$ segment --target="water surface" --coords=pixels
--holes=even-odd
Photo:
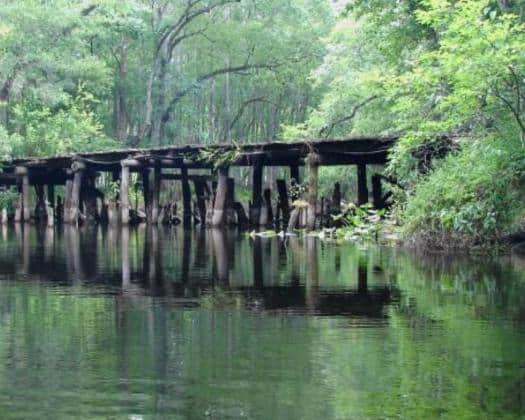
[[[325,244],[313,238],[252,239],[235,232],[143,228],[116,230],[93,228],[53,230],[13,227],[0,229],[0,418],[178,418],[329,419],[402,418],[524,418],[525,414],[525,263],[509,257],[473,259],[415,255],[388,248]]]

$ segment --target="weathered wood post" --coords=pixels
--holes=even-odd
[[[21,201],[22,206],[21,207],[21,221],[29,223],[31,218],[30,199],[30,193],[29,172],[27,167],[16,167],[15,172],[17,175],[21,175],[22,179],[22,185],[21,190],[22,188],[21,196],[22,200]]]
[[[258,158],[252,167],[252,197],[250,209],[249,213],[250,223],[253,226],[258,226],[260,223],[261,212],[262,202],[262,190],[263,170],[264,166],[261,160]]]
[[[121,223],[124,225],[129,225],[130,213],[129,188],[130,174],[130,168],[129,163],[126,159],[121,162],[120,192]]]
[[[238,219],[234,209],[235,197],[235,179],[229,176],[227,186],[227,196],[225,208],[226,216],[225,220],[228,225],[236,224],[238,221]]]
[[[212,219],[212,226],[216,227],[223,226],[225,221],[225,207],[227,202],[228,190],[228,179],[229,167],[220,167],[218,170],[218,179],[217,190],[215,199],[214,208]]]
[[[378,174],[374,174],[372,177],[372,190],[373,202],[374,208],[378,209],[382,209],[386,206],[385,205],[382,192],[381,177],[382,176]]]
[[[44,185],[35,185],[34,187],[37,199],[35,210],[35,219],[40,223],[46,220],[47,216],[47,209],[45,197],[45,192]]]
[[[85,167],[85,163],[78,161],[74,161],[71,168],[74,174],[73,179],[70,202],[70,213],[68,222],[73,224],[77,224],[79,219],[80,213],[80,199],[82,183]]]
[[[308,168],[308,199],[307,228],[314,231],[316,224],[317,203],[318,199],[318,171],[320,160],[319,155],[315,153],[309,153],[306,159],[306,163]]]
[[[53,184],[48,184],[47,187],[47,201],[50,206],[54,209],[55,207],[55,185]]]
[[[278,207],[282,216],[283,226],[287,226],[290,216],[290,208],[287,188],[286,181],[282,179],[279,179],[276,181],[278,193]]]
[[[301,184],[299,166],[296,165],[292,165],[289,167],[290,169],[291,185],[296,187]],[[291,197],[292,201],[299,199],[299,196],[297,194],[297,188],[293,188],[291,193]]]
[[[271,195],[271,188],[265,188],[263,195],[263,206],[261,210],[259,224],[261,226],[269,226],[273,224],[273,213]]]
[[[46,202],[47,223],[47,227],[49,227],[50,228],[54,226],[55,216],[55,211],[53,207],[48,203],[50,202]]]
[[[71,211],[70,213],[71,205],[71,199],[73,187],[73,181],[71,177],[73,173],[71,170],[68,170],[68,178],[66,179],[65,190],[64,202],[63,215],[63,223],[67,224],[70,223],[71,217]]]
[[[342,201],[341,187],[339,182],[336,182],[334,186],[334,190],[333,192],[331,206],[331,210],[337,214],[339,214],[341,210],[341,199]]]
[[[83,184],[81,190],[81,200],[84,205],[86,219],[92,222],[95,222],[99,220],[99,214],[97,204],[97,199],[96,178],[97,174],[91,171],[85,171],[83,178]]]
[[[360,162],[357,166],[357,171],[358,193],[358,199],[357,201],[359,206],[363,205],[368,203],[368,196],[367,179],[366,164]]]
[[[192,212],[191,209],[191,192],[188,175],[188,171],[187,167],[183,165],[180,169],[181,177],[182,190],[183,206],[183,226],[187,228],[187,227],[191,227]]]
[[[160,201],[161,179],[162,173],[160,163],[156,161],[154,165],[153,176],[152,190],[151,205],[151,223],[156,224],[159,222],[159,207]]]
[[[196,197],[196,204],[199,216],[199,219],[201,227],[205,225],[206,219],[206,203],[205,199],[206,195],[205,190],[206,182],[198,179],[193,180]]]
[[[14,216],[14,222],[19,224],[22,220],[23,216],[23,196],[21,191],[21,187],[19,185],[19,192],[17,200],[16,205]]]
[[[152,214],[151,201],[152,196],[151,191],[150,185],[151,179],[151,168],[144,168],[141,174],[142,178],[143,194],[144,205],[147,223],[151,223]]]
[[[1,209],[1,215],[0,222],[2,225],[6,225],[8,222],[8,218],[7,207],[6,209],[5,207]]]

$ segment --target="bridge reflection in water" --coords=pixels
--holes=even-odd
[[[192,306],[206,305],[217,306],[241,306],[252,310],[305,312],[326,315],[364,316],[378,318],[384,317],[385,307],[397,299],[398,293],[392,277],[383,272],[380,257],[371,258],[370,253],[360,253],[357,249],[342,262],[341,249],[334,245],[324,244],[314,237],[267,238],[249,238],[243,233],[216,229],[186,230],[144,225],[136,228],[89,226],[80,228],[65,226],[61,229],[39,228],[16,224],[14,228],[2,227],[2,239],[14,247],[9,252],[1,253],[0,270],[19,273],[41,281],[63,284],[98,286],[121,297],[152,296],[169,298],[175,305]]]

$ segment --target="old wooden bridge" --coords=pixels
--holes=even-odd
[[[99,221],[128,224],[140,219],[154,224],[165,220],[168,209],[160,202],[162,186],[168,181],[181,182],[182,200],[182,220],[186,226],[196,220],[203,224],[218,226],[234,223],[256,226],[269,226],[277,213],[284,226],[291,228],[302,226],[314,229],[322,222],[323,213],[337,211],[341,201],[339,184],[334,185],[334,194],[330,199],[318,198],[318,167],[326,165],[357,165],[357,201],[360,205],[369,201],[369,190],[367,182],[367,165],[386,163],[388,152],[397,139],[396,137],[355,137],[347,139],[236,145],[190,145],[145,149],[126,149],[45,157],[17,159],[3,163],[0,175],[0,189],[16,185],[19,196],[14,214],[8,217],[16,222],[46,221],[51,226],[55,220],[69,224],[77,224],[81,221]],[[248,206],[235,201],[235,183],[228,170],[233,167],[252,167],[251,200]],[[263,174],[265,166],[281,166],[290,168],[290,181],[280,179],[276,180],[277,206],[272,208],[272,188],[263,188]],[[140,218],[130,204],[130,173],[140,173],[144,208]],[[290,183],[300,184],[300,166],[305,166],[307,171],[306,191],[302,206],[291,206],[288,190]],[[101,174],[112,179],[117,189],[114,197],[105,197],[99,188]],[[372,194],[375,206],[382,207],[381,178],[377,176],[372,178]],[[63,201],[60,196],[55,197],[55,186],[63,186]],[[5,224],[8,218],[7,211],[3,210],[2,220]],[[299,198],[291,191],[291,200]]]

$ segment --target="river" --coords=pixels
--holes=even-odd
[[[457,257],[418,254],[393,248],[324,243],[314,238],[253,238],[233,231],[148,228],[109,230],[94,227],[54,229],[2,227],[0,231],[0,418],[102,418],[143,419],[154,418],[253,419],[518,418],[525,416],[525,263],[516,257]]]

